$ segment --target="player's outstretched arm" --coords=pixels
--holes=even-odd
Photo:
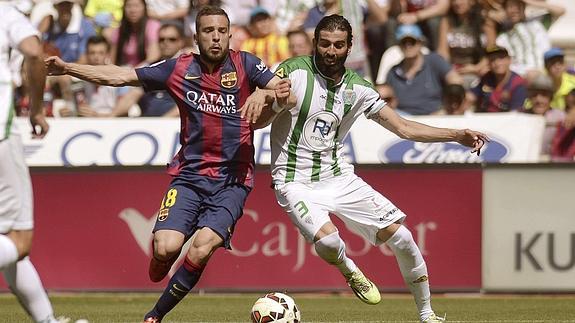
[[[56,56],[50,56],[44,60],[48,75],[62,75],[66,74],[91,82],[102,85],[119,87],[122,86],[137,86],[141,85],[134,68],[115,66],[117,65],[88,65],[64,62],[63,60]]]
[[[440,128],[427,125],[414,121],[405,119],[400,116],[390,108],[385,107],[371,118],[375,121],[390,131],[394,133],[403,139],[422,142],[441,142],[454,141],[468,147],[472,148],[471,152],[479,154],[481,149],[489,139],[486,134],[468,129],[460,129]]]

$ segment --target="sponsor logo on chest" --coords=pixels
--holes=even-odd
[[[235,95],[231,94],[220,94],[212,93],[204,91],[199,92],[191,90],[186,93],[186,100],[192,104],[192,107],[200,111],[224,114],[237,114],[237,108]]]
[[[305,123],[303,129],[303,138],[305,143],[312,149],[316,151],[322,151],[331,148],[334,144],[334,140],[337,129],[340,122],[339,118],[334,113],[326,111],[320,111],[309,117]]]

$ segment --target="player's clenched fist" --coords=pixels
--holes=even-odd
[[[288,97],[289,99],[291,87],[291,81],[288,79],[281,79],[276,86],[275,91],[276,99],[281,100],[287,100]]]
[[[48,75],[61,75],[66,74],[66,64],[62,59],[57,56],[51,56],[47,58],[44,60]]]
[[[288,109],[292,107],[293,107],[294,104],[289,102],[291,91],[291,80],[289,79],[281,79],[277,84],[274,90],[275,90],[275,95],[277,103],[278,106],[284,109]]]

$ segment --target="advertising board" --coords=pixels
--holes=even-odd
[[[146,290],[163,288],[163,284],[150,283],[147,275],[151,249],[151,232],[161,200],[170,179],[159,167],[148,170],[119,168],[119,169],[101,168],[34,170],[32,174],[36,205],[35,238],[31,257],[41,275],[46,288],[62,290]],[[408,215],[406,222],[426,259],[433,288],[445,290],[479,290],[481,283],[480,239],[481,227],[481,170],[473,168],[463,169],[382,169],[370,168],[357,171],[366,181],[389,198]],[[315,253],[312,245],[306,243],[277,203],[269,184],[271,179],[266,168],[256,171],[256,187],[249,197],[244,214],[234,233],[231,251],[219,250],[211,260],[197,288],[209,290],[260,290],[279,289],[302,290],[348,290],[345,280],[336,269],[324,263]],[[394,257],[386,245],[374,247],[346,229],[341,221],[334,219],[347,243],[348,254],[384,291],[405,289]]]

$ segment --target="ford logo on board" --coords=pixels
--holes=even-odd
[[[470,148],[464,146],[457,143],[448,142],[446,143],[425,143],[402,140],[380,148],[378,156],[381,162],[386,163],[479,163],[483,162],[494,163],[502,162],[504,158],[508,155],[509,150],[506,145],[490,137],[490,140],[482,150],[480,155],[470,153]]]

